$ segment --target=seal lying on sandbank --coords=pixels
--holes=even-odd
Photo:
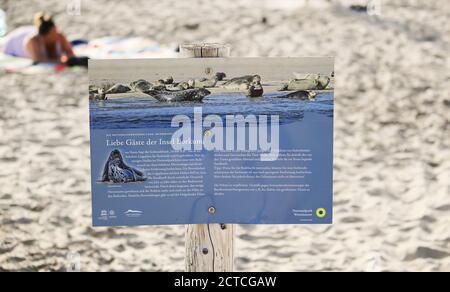
[[[278,98],[286,98],[293,99],[306,100],[311,101],[316,99],[314,98],[318,95],[317,94],[315,91],[307,91],[302,90],[298,91],[292,92],[289,93],[277,96],[275,97]]]
[[[189,79],[188,84],[190,83],[193,89],[194,88],[211,88],[215,87],[218,81],[218,80],[216,77],[213,79],[202,78],[198,79],[190,80]]]
[[[221,72],[217,72],[215,75],[215,79],[219,81],[223,81],[227,76],[225,73]]]
[[[110,154],[109,158],[105,164],[102,176],[102,182],[123,183],[144,181],[146,180],[145,175],[140,171],[131,167],[127,166],[124,162],[122,155],[119,150],[113,150]]]
[[[173,84],[174,82],[174,78],[171,76],[167,77],[164,81],[164,84],[168,85],[169,84]]]
[[[250,97],[254,98],[256,97],[260,97],[263,95],[264,91],[261,83],[261,79],[260,76],[256,75],[255,75],[252,81],[249,85],[249,87],[247,91],[247,96]]]
[[[174,83],[174,78],[171,76],[170,76],[165,79],[160,79],[154,82],[153,85],[156,86],[166,85],[170,85]]]
[[[153,84],[143,79],[140,79],[136,81],[130,83],[129,86],[131,89],[132,90],[138,92],[143,92],[148,91],[153,89]]]
[[[254,82],[261,82],[261,77],[258,75],[247,75],[245,76],[233,78],[228,81],[227,81],[220,87],[227,89],[227,90],[246,91],[249,89],[251,83]]]
[[[211,92],[205,89],[201,88],[199,89],[190,89],[177,91],[159,90],[153,90],[145,92],[144,93],[148,94],[156,99],[161,102],[186,102],[184,101],[193,102],[198,102],[202,101],[204,97],[208,96]]]
[[[106,100],[106,94],[104,90],[105,89],[99,88],[101,89],[94,90],[90,90],[89,95],[89,99],[92,100]]]
[[[327,76],[322,75],[318,75],[320,76],[316,79],[318,82],[318,90],[325,90],[330,83],[331,82],[331,78]]]
[[[165,86],[165,88],[166,90],[171,91],[180,91],[189,89],[193,89],[193,81],[191,80],[187,81],[185,81],[177,83],[171,84],[173,85]]]
[[[225,85],[228,84],[237,83],[235,84],[245,83],[249,83],[253,81],[261,81],[261,79],[260,75],[244,75],[246,76],[237,77],[233,78],[226,82],[225,81]]]
[[[313,90],[322,90],[326,88],[330,82],[330,78],[327,76],[325,76],[317,74],[310,74],[305,77],[307,78],[298,79],[294,79],[290,80],[288,84],[286,84],[282,85],[279,89],[279,91],[286,91]]]
[[[129,86],[128,86],[121,84],[116,84],[110,88],[104,93],[109,94],[117,94],[126,93],[132,90],[131,89]]]

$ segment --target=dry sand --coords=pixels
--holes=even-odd
[[[236,271],[382,271],[450,271],[450,94],[448,85],[450,80],[449,42],[450,38],[450,5],[447,0],[429,1],[382,1],[382,14],[377,17],[350,11],[347,6],[361,1],[316,1],[308,7],[275,10],[273,2],[266,10],[258,0],[232,1],[158,1],[138,0],[133,2],[104,0],[82,1],[81,17],[64,13],[66,1],[0,0],[0,6],[8,13],[10,29],[30,22],[34,12],[44,9],[56,13],[56,21],[69,36],[93,38],[111,35],[145,36],[167,44],[200,41],[231,43],[233,56],[336,56],[335,175],[335,224],[330,226],[241,226],[237,228]],[[184,226],[91,229],[90,224],[90,191],[87,72],[67,72],[60,74],[24,76],[11,74],[0,77],[0,270],[66,270],[68,252],[79,252],[81,260],[81,269],[85,271],[137,270],[154,271],[178,271],[184,268]]]

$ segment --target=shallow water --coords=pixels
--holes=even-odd
[[[306,101],[291,99],[275,98],[284,93],[270,93],[261,98],[253,99],[247,97],[243,94],[229,93],[214,94],[206,97],[202,103],[162,103],[157,101],[152,98],[124,98],[112,99],[104,101],[90,101],[91,128],[96,129],[118,129],[141,128],[169,127],[172,119],[174,115],[182,115],[193,116],[194,108],[201,106],[203,111],[203,115],[216,114],[223,117],[230,114],[255,115],[279,115],[280,119],[280,124],[286,124],[304,119],[304,112],[313,112],[321,114],[327,117],[333,117],[334,94],[331,92],[319,94],[314,101]]]

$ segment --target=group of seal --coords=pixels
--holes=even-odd
[[[118,150],[113,150],[110,154],[108,159],[104,167],[101,180],[102,182],[123,183],[136,182],[145,181],[146,179],[145,175],[140,171],[125,164],[124,160],[120,151]]]
[[[105,90],[104,87],[95,88],[94,86],[90,86],[90,99],[97,100],[107,100],[107,94],[117,94],[131,92],[138,92],[146,94],[161,102],[181,102],[185,101],[194,102],[199,102],[203,100],[203,98],[212,93],[204,88],[213,87],[217,84],[217,79],[215,79],[211,82],[208,80],[203,79],[195,80],[190,80],[185,82],[175,83],[173,77],[169,76],[169,77],[152,82],[142,79],[134,81],[129,84],[115,84]]]
[[[103,100],[107,99],[107,94],[115,94],[131,92],[138,92],[146,94],[154,98],[160,102],[200,102],[207,96],[212,93],[207,88],[222,88],[229,91],[244,92],[248,97],[255,98],[262,97],[264,93],[260,75],[247,75],[233,78],[223,81],[226,77],[226,73],[219,72],[211,79],[205,78],[191,79],[179,82],[175,82],[172,76],[151,82],[141,79],[134,81],[129,84],[113,84],[107,88],[103,87],[100,88],[90,87],[90,98]],[[306,76],[299,76],[300,74],[294,73],[296,78],[278,88],[280,92],[286,91],[288,93],[279,95],[276,98],[286,98],[306,100],[314,100],[317,94],[314,90],[324,90],[330,83],[330,77],[318,74],[310,74]]]

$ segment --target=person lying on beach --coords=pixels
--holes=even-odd
[[[52,17],[43,13],[38,13],[35,17],[35,26],[29,26],[18,28],[11,32],[4,41],[2,50],[5,54],[13,56],[32,59],[36,63],[51,63],[69,65],[85,65],[82,57],[77,59],[73,51],[71,43],[67,39],[64,34],[59,31]]]

